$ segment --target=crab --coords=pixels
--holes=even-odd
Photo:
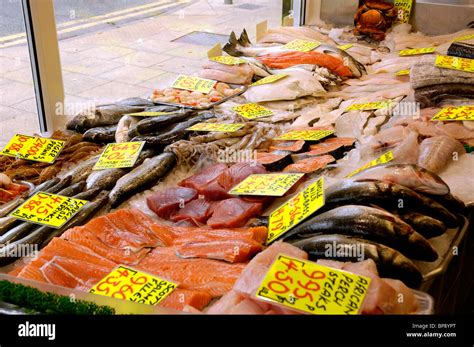
[[[384,40],[386,30],[391,27],[392,23],[397,17],[397,11],[393,4],[382,1],[369,0],[364,2],[364,4],[360,6],[354,17],[354,23],[355,27],[354,32],[355,35],[366,35],[375,40],[380,41]]]

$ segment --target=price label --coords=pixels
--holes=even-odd
[[[146,117],[150,117],[167,115],[174,114],[173,112],[136,112],[138,113],[134,113],[126,114],[130,116]]]
[[[365,165],[346,176],[347,178],[351,177],[364,170],[368,168],[376,166],[387,163],[393,160],[394,159],[392,151],[388,151],[378,158]]]
[[[397,18],[395,22],[398,23],[407,23],[409,22],[412,5],[413,1],[411,0],[395,0],[394,3],[394,7],[396,8],[397,12]]]
[[[157,305],[172,292],[177,286],[177,284],[135,269],[120,265],[103,279],[91,288],[89,292],[118,299],[126,300],[149,305]]]
[[[243,59],[239,58],[230,56],[217,56],[209,58],[209,60],[217,62],[222,64],[229,65],[239,65],[244,63],[248,63]]]
[[[345,112],[352,111],[357,111],[372,110],[385,108],[391,106],[391,102],[389,101],[381,101],[379,102],[374,102],[359,104],[354,104],[346,108]]]
[[[55,228],[59,228],[62,226],[80,210],[88,201],[52,194],[45,192],[38,192],[21,205],[9,215],[25,221],[50,226]]]
[[[324,138],[328,136],[333,134],[335,132],[332,130],[293,130],[281,135],[281,136],[277,137],[276,140],[297,140],[316,141]]]
[[[304,52],[308,52],[313,50],[322,44],[319,42],[303,40],[299,39],[296,39],[284,45],[283,47],[289,50]]]
[[[469,106],[449,107],[444,108],[433,117],[431,121],[474,121],[474,104]]]
[[[466,35],[458,37],[453,40],[453,42],[464,41],[465,41],[469,40],[474,39],[474,34],[469,34],[471,35]]]
[[[108,144],[99,159],[94,166],[92,170],[99,170],[115,168],[122,168],[133,167],[145,143],[144,141],[140,141],[136,142],[116,143]]]
[[[344,51],[349,49],[353,47],[353,44],[344,44],[346,45],[342,45],[338,46],[339,49],[344,50]]]
[[[252,83],[251,86],[256,86],[266,84],[273,83],[283,78],[287,77],[287,75],[285,74],[275,74],[277,75],[273,75],[265,77],[256,82]]]
[[[410,73],[410,70],[406,69],[408,70],[401,70],[395,73],[397,74],[394,75],[398,76],[402,76],[411,74]]]
[[[412,49],[402,50],[399,52],[399,56],[409,56],[414,55],[429,54],[435,52],[436,48],[434,47],[430,47],[426,48],[418,48]]]
[[[306,260],[286,256],[280,254],[272,265],[261,284],[256,294],[257,298],[276,303],[295,310],[313,314],[326,314],[355,315],[359,313],[370,285],[371,279],[367,277],[328,267]]]
[[[436,58],[435,64],[437,67],[450,69],[468,72],[474,72],[474,59],[470,59],[457,57],[438,55]]]
[[[65,145],[64,141],[24,135],[16,134],[3,149],[0,153],[4,155],[34,161],[49,163],[53,163]]]
[[[179,75],[177,79],[173,83],[171,87],[174,88],[186,90],[191,91],[195,91],[207,94],[211,91],[217,82],[217,81],[213,80],[205,79],[193,76]]]
[[[294,197],[279,207],[271,214],[269,218],[268,235],[266,243],[267,245],[277,239],[283,234],[301,222],[324,205],[325,201],[324,196],[324,182],[322,176],[319,180],[313,183]]]
[[[192,131],[196,131],[217,132],[234,132],[242,128],[245,125],[242,123],[229,124],[221,123],[198,123],[189,128],[185,130]]]
[[[254,174],[249,176],[243,181],[233,188],[229,193],[235,195],[246,195],[269,196],[282,196],[296,183],[305,175],[301,173],[293,173],[291,174]]]
[[[232,110],[239,114],[241,116],[248,119],[253,119],[265,117],[273,115],[272,111],[260,105],[253,103],[250,103],[246,104],[232,107]]]

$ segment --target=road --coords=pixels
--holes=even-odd
[[[57,24],[80,19],[86,19],[94,16],[106,14],[112,12],[149,4],[161,4],[172,2],[167,0],[77,0],[54,0],[55,14]],[[20,0],[0,0],[0,38],[6,36],[19,33],[23,33],[25,31]]]

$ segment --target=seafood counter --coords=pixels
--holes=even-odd
[[[68,123],[66,129],[56,131],[50,138],[64,142],[61,150],[52,162],[36,161],[8,154],[0,157],[0,262],[0,300],[12,306],[11,313],[24,308],[46,313],[44,305],[31,305],[31,290],[52,292],[60,296],[68,292],[82,293],[87,300],[119,310],[121,299],[135,301],[128,313],[151,312],[140,308],[145,301],[140,294],[133,299],[120,291],[109,295],[107,276],[115,271],[128,278],[131,272],[155,276],[169,287],[154,304],[153,312],[181,312],[201,314],[286,314],[317,313],[338,293],[319,288],[331,276],[344,276],[360,284],[364,299],[347,305],[360,314],[433,314],[435,302],[426,292],[434,279],[442,280],[452,258],[451,249],[461,247],[469,228],[468,211],[474,203],[474,183],[471,173],[474,166],[474,88],[474,29],[435,37],[413,32],[408,24],[396,24],[385,33],[370,31],[359,23],[356,32],[347,28],[315,27],[272,27],[253,44],[245,30],[239,35],[232,33],[222,55],[203,59],[202,69],[194,76],[181,76],[168,88],[151,91],[148,99],[132,97],[77,114]],[[32,219],[41,213],[39,197],[63,198],[84,204],[57,226],[45,223],[46,217]],[[316,271],[299,273],[307,284],[283,274],[301,271],[301,266]],[[119,166],[122,151],[132,158],[128,165]],[[35,257],[17,251],[29,247],[38,252]],[[464,65],[447,65],[453,58],[464,59]],[[20,295],[10,295],[12,282]],[[370,39],[359,36],[366,32],[372,33]],[[274,270],[285,264],[286,272]],[[98,168],[106,158],[109,165]]]

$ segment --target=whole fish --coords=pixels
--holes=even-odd
[[[365,206],[353,205],[346,205],[331,210],[316,216],[302,223],[283,235],[283,240],[288,240],[298,238],[307,238],[321,233],[328,234],[332,234],[336,233],[359,237],[384,244],[397,250],[409,257],[416,259],[428,261],[433,261],[437,259],[438,255],[429,242],[409,225],[394,215],[380,209]]]
[[[186,129],[196,124],[212,118],[215,118],[215,114],[212,112],[202,112],[194,117],[188,119],[182,122],[176,124],[167,129],[163,132],[156,135],[146,135],[138,136],[132,139],[132,141],[145,141],[147,145],[152,148],[160,148],[164,146],[168,145],[181,139],[185,137],[187,133]]]
[[[67,176],[73,176],[72,183],[75,183],[86,180],[92,171],[93,168],[98,159],[99,159],[100,155],[98,155],[88,159],[85,161],[81,162],[81,163],[65,173],[64,175]]]
[[[130,138],[132,138],[129,134],[130,129],[135,129],[136,125],[139,121],[139,117],[136,117],[128,115],[124,115],[120,120],[118,123],[117,128],[115,134],[115,140],[117,143],[128,142]]]
[[[409,212],[398,215],[401,219],[411,226],[418,232],[426,238],[430,238],[442,235],[447,229],[444,223],[436,219],[419,213],[413,212]]]
[[[146,117],[138,122],[136,126],[136,132],[141,135],[151,134],[163,129],[167,126],[180,122],[196,114],[196,111],[190,110],[181,109],[172,113],[168,114],[159,116],[150,117]]]
[[[354,181],[349,179],[345,179],[328,187],[325,191],[326,207],[348,204],[361,204],[359,205],[374,204],[390,210],[399,211],[399,213],[409,212],[418,212],[436,218],[444,223],[449,227],[456,226],[458,223],[457,217],[437,202],[408,188],[398,184],[375,180],[362,180]]]
[[[56,185],[61,181],[59,178],[55,177],[42,183],[35,187],[35,188],[29,195],[29,196],[33,196],[35,194],[40,191],[44,191],[48,192],[48,188],[49,189]]]
[[[140,117],[133,117],[133,121],[124,120],[122,124],[122,128],[117,132],[116,137],[116,142],[124,142],[119,140],[127,138],[127,139],[131,139],[139,135],[136,125],[141,120]],[[158,105],[145,109],[145,112],[165,112],[174,113],[181,109],[175,106],[162,105]],[[119,131],[121,135],[118,135]],[[120,128],[120,121],[119,126]],[[126,115],[129,116],[131,115]]]
[[[45,189],[45,191],[52,194],[56,194],[57,193],[66,187],[67,187],[72,183],[72,179],[73,177],[69,175],[65,175],[58,183],[47,189]]]
[[[372,179],[385,181],[395,183],[406,187],[421,193],[424,193],[438,195],[444,195],[450,192],[449,186],[437,175],[419,166],[411,164],[391,164],[373,167],[360,172],[352,177],[354,180],[365,179]]]
[[[115,141],[115,134],[117,129],[117,125],[109,125],[111,126],[96,127],[88,130],[83,134],[83,138],[86,142],[87,141],[98,143],[110,143]]]
[[[89,189],[83,192],[81,192],[73,196],[73,198],[77,199],[90,201],[91,200],[95,198],[102,190],[100,187],[95,188]]]
[[[125,114],[135,112],[140,112],[153,105],[153,103],[147,100],[139,98],[131,98],[129,99],[125,99],[113,104],[100,105],[96,106],[93,112],[90,111],[76,115],[72,120],[67,123],[67,129],[83,132],[88,129],[108,125],[117,124],[122,116]]]
[[[417,288],[421,284],[422,276],[419,270],[413,262],[395,249],[386,246],[378,243],[369,241],[364,239],[335,234],[327,235],[323,234],[292,242],[293,246],[297,247],[308,253],[310,260],[328,259],[346,262],[359,262],[365,259],[372,259],[376,264],[380,276],[399,279],[411,288]]]
[[[0,218],[6,216],[11,212],[17,207],[22,204],[25,200],[23,197],[16,197],[16,198],[8,202],[7,202],[0,206]]]
[[[458,198],[450,193],[449,194],[443,195],[428,195],[426,196],[434,200],[445,207],[446,208],[456,214],[461,214],[465,212],[466,206],[463,201]]]
[[[108,199],[108,192],[105,191],[100,193],[94,201],[87,204],[61,228],[57,229],[44,225],[38,227],[24,237],[11,243],[0,249],[0,266],[8,265],[15,261],[19,258],[18,253],[18,249],[25,245],[36,245],[41,246],[45,245],[55,236],[59,236],[66,230],[75,226],[83,224],[104,206]]]
[[[115,186],[111,191],[109,195],[109,199],[112,207],[116,207],[127,198],[145,189],[149,186],[157,182],[161,178],[165,176],[172,168],[176,163],[176,156],[172,153],[163,153],[145,162],[118,180]]]
[[[127,168],[119,168],[115,169],[109,169],[93,171],[91,173],[88,177],[86,181],[87,182],[86,189],[100,188],[105,190],[109,190],[114,187],[117,181],[130,170]],[[136,167],[142,164],[144,160],[155,156],[158,152],[151,150],[142,150],[137,159],[134,165]]]
[[[420,153],[418,159],[418,165],[426,169],[436,173],[440,172],[451,162],[457,160],[459,156],[466,153],[464,146],[457,140],[449,136],[442,135],[428,138],[422,141],[420,145]]]

